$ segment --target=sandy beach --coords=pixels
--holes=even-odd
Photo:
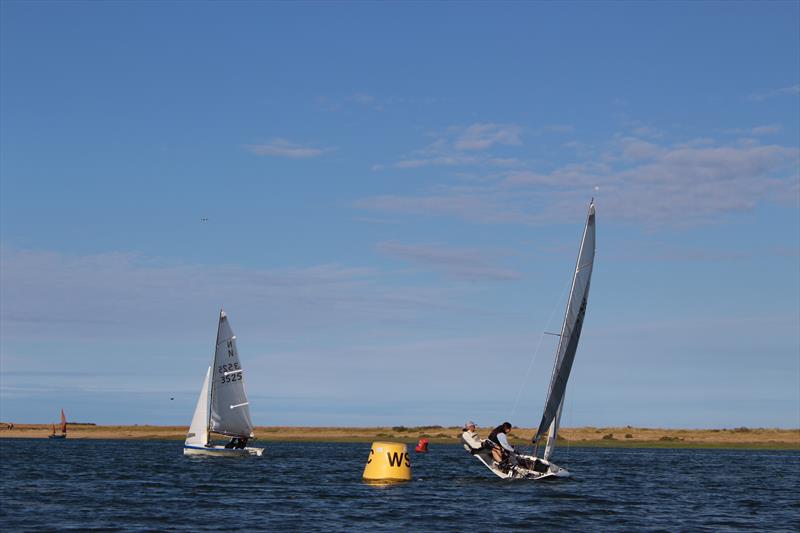
[[[800,449],[800,429],[741,428],[719,429],[674,429],[623,427],[583,427],[579,428],[562,428],[560,438],[562,445],[616,447],[710,448]],[[461,429],[457,426],[381,427],[298,427],[262,426],[255,429],[258,441],[370,442],[376,440],[390,440],[411,443],[415,443],[421,438],[427,438],[432,443],[458,443]],[[127,425],[122,426],[83,424],[68,424],[68,439],[128,439],[183,440],[188,428],[184,426]],[[19,424],[11,422],[0,422],[0,438],[46,438],[51,432],[51,424]],[[530,441],[534,428],[513,428],[510,440],[516,444],[524,444]],[[491,428],[479,428],[479,434],[485,438]]]

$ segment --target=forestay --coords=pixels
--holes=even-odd
[[[538,443],[542,435],[552,428],[550,441],[555,441],[558,421],[567,383],[576,352],[586,310],[595,251],[595,209],[593,201],[589,206],[588,214],[566,310],[547,398],[542,418],[536,434],[533,440]],[[551,451],[553,442],[548,442],[546,456]]]
[[[233,333],[223,310],[220,314],[214,363],[211,393],[211,416],[210,431],[234,437],[251,437],[253,427],[244,386],[243,370],[239,358],[236,342],[236,338]]]

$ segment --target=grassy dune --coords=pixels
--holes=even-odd
[[[602,447],[701,448],[786,449],[800,451],[800,429],[739,428],[729,429],[705,429],[701,430],[617,427],[605,428],[583,427],[579,428],[563,428],[560,433],[561,445],[581,447],[588,446]],[[387,440],[415,443],[421,438],[428,438],[431,443],[458,443],[460,435],[460,427],[425,426],[417,427],[281,427],[267,426],[254,429],[259,441],[328,442],[369,442],[377,440]],[[68,437],[72,439],[127,439],[182,440],[187,432],[187,426],[153,426],[145,425],[123,426],[101,426],[89,424],[69,424]],[[46,438],[51,432],[50,424],[16,424],[0,422],[0,438]],[[530,428],[515,428],[511,434],[511,441],[516,444],[527,444],[535,431]],[[479,433],[484,439],[492,428],[479,428]]]

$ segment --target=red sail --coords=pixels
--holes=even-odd
[[[61,411],[61,432],[62,434],[66,434],[66,420],[63,409]]]

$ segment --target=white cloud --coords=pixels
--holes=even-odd
[[[376,100],[374,96],[364,93],[354,93],[349,99],[357,103],[370,106],[374,104]]]
[[[447,186],[413,195],[384,195],[356,201],[357,207],[386,212],[452,216],[480,222],[511,222],[533,224],[578,216],[597,186],[599,206],[609,218],[629,220],[647,226],[682,226],[712,222],[722,215],[751,210],[763,202],[797,202],[800,187],[796,169],[800,159],[800,151],[793,147],[760,144],[756,139],[721,145],[710,139],[695,139],[676,144],[655,143],[632,137],[622,137],[599,145],[596,150],[585,150],[588,160],[545,171],[530,168],[513,170],[484,181],[483,186],[470,188]]]
[[[663,132],[659,129],[648,126],[638,126],[633,129],[633,133],[639,137],[652,138],[659,138],[663,137]]]
[[[267,155],[297,159],[317,157],[327,152],[333,151],[329,148],[320,148],[293,143],[285,139],[277,138],[273,138],[270,142],[261,144],[255,144],[245,145],[245,149],[256,155],[263,156]]]
[[[635,161],[651,159],[659,155],[662,149],[658,145],[635,138],[624,138],[619,141],[622,149],[621,152],[624,159]]]
[[[488,149],[497,144],[512,145],[520,145],[521,128],[515,125],[505,124],[481,123],[475,123],[458,132],[452,146],[457,150],[462,151],[479,151]]]
[[[345,99],[347,100],[374,111],[383,111],[384,107],[384,104],[380,102],[377,98],[370,94],[362,92],[358,92]]]
[[[772,125],[767,125],[755,127],[751,130],[751,133],[758,136],[767,135],[778,133],[782,130],[782,126],[775,124],[770,124]]]
[[[430,166],[454,166],[469,165],[477,163],[480,159],[470,156],[455,155],[451,156],[444,156],[413,159],[406,159],[399,161],[395,164],[396,168],[406,169]]]
[[[725,133],[741,135],[766,136],[778,133],[782,131],[782,126],[778,124],[771,124],[767,125],[763,125],[750,128],[736,128],[723,130]]]
[[[777,97],[789,95],[800,95],[800,84],[796,84],[794,85],[780,88],[773,90],[763,91],[752,93],[746,98],[749,100],[759,102]]]
[[[489,149],[499,145],[516,146],[521,145],[521,127],[509,124],[476,123],[465,127],[451,127],[442,132],[432,134],[433,140],[428,146],[412,152],[393,164],[394,168],[407,169],[436,166],[450,167],[463,166],[487,166],[502,167],[519,163],[516,158],[498,157],[490,153]]]

